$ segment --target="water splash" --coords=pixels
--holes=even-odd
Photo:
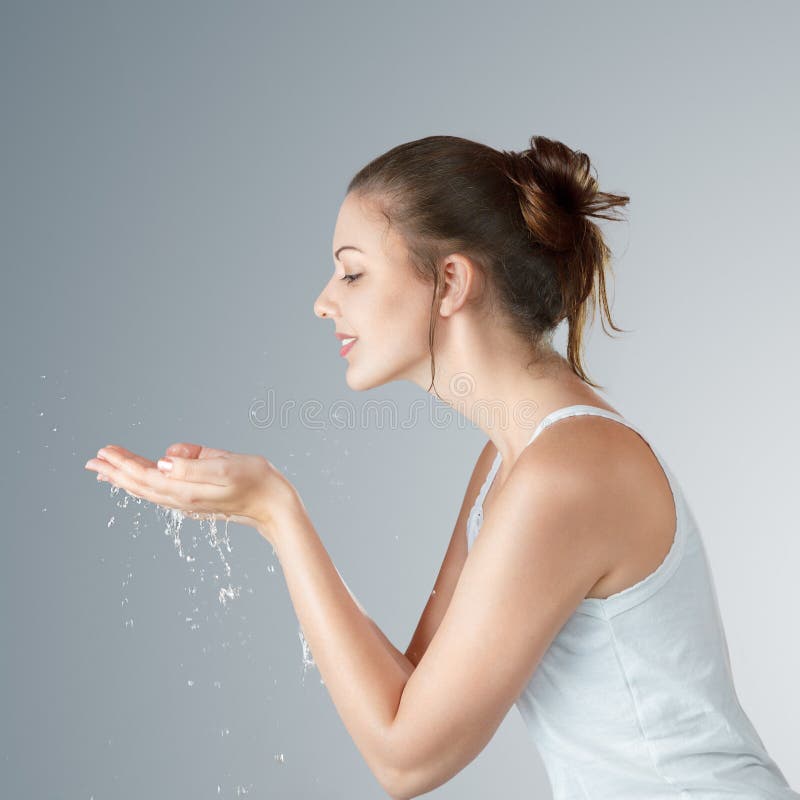
[[[230,518],[226,515],[222,515],[225,520],[224,532],[220,532],[217,527],[217,516],[192,513],[190,517],[200,521],[200,531],[204,532],[204,522],[208,528],[205,537],[210,547],[215,550],[225,571],[225,576],[231,578],[231,568],[224,551],[232,552],[229,531]],[[164,527],[164,535],[171,537],[175,548],[180,558],[193,565],[197,560],[195,556],[185,552],[181,534],[186,514],[179,510],[155,504],[154,508]],[[221,586],[218,593],[218,600],[223,606],[227,606],[228,601],[240,597],[242,585],[234,586],[229,579],[226,586]],[[145,508],[150,507],[151,503],[126,491],[117,499],[116,507],[124,509],[132,502]],[[137,511],[132,524],[131,538],[137,538],[140,532],[141,512]],[[111,498],[119,495],[120,487],[112,484],[108,488]],[[192,549],[197,549],[198,536],[192,535]],[[117,523],[113,515],[106,524],[109,528]],[[205,569],[200,569],[200,581],[204,580]],[[194,594],[197,587],[190,587],[187,591]],[[191,573],[196,573],[196,567],[192,566]],[[198,628],[198,624],[192,624],[192,629]]]
[[[303,686],[305,684],[305,675],[310,668],[316,668],[316,664],[307,641],[304,635],[301,626],[298,630],[298,634],[302,645],[302,654],[303,672],[301,681]]]

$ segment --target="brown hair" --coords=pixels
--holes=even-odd
[[[569,326],[567,358],[573,371],[590,385],[599,387],[585,374],[582,363],[582,339],[588,304],[594,316],[597,281],[603,311],[614,331],[623,332],[612,322],[605,290],[605,271],[610,268],[610,251],[592,218],[619,219],[615,213],[602,213],[627,204],[630,197],[600,192],[587,155],[543,136],[531,136],[529,149],[520,152],[495,150],[487,145],[459,137],[440,135],[403,143],[371,161],[354,175],[346,189],[372,203],[401,234],[418,277],[434,284],[429,335],[433,387],[435,368],[433,349],[436,299],[440,302],[441,260],[454,251],[468,256],[488,275],[488,306],[496,304],[515,332],[530,344],[534,355],[544,351],[559,323],[566,318]]]

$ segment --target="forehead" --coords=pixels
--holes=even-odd
[[[385,252],[388,230],[388,222],[374,205],[351,193],[343,201],[338,214],[333,237],[332,250],[334,257],[337,250],[343,247],[356,247],[368,256],[380,255]],[[353,250],[345,249],[339,256],[355,255]]]

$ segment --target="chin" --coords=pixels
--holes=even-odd
[[[370,380],[369,376],[363,373],[356,367],[348,363],[345,375],[345,380],[348,387],[354,391],[364,391],[378,385],[374,380]]]
[[[360,369],[357,364],[349,364],[345,374],[345,379],[349,388],[354,391],[364,391],[378,387],[392,382],[401,378],[394,372],[389,372],[385,371],[377,372],[370,372]]]

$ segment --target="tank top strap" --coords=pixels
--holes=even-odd
[[[631,423],[619,414],[599,407],[585,404],[576,404],[557,409],[542,419],[535,429],[526,446],[532,443],[539,434],[550,425],[566,417],[581,415],[594,415],[603,416],[620,422],[636,431],[643,439],[645,438],[635,425]]]
[[[502,458],[500,452],[498,451],[495,457],[492,465],[486,477],[477,497],[474,505],[481,509],[483,504],[484,499],[495,477],[500,465]]]
[[[641,431],[620,415],[595,406],[579,404],[559,408],[544,417],[539,423],[525,446],[529,446],[543,430],[555,422],[566,417],[585,414],[590,414],[604,416],[620,422],[635,430],[642,438],[646,440]],[[475,506],[481,509],[486,495],[493,482],[502,460],[502,456],[498,451],[476,499]]]

